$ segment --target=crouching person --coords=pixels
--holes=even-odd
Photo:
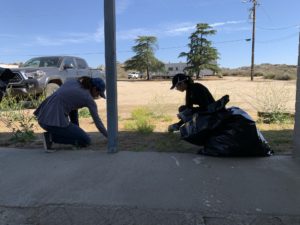
[[[176,74],[172,80],[172,85],[170,89],[175,89],[181,92],[186,92],[185,101],[185,105],[179,107],[178,111],[179,111],[178,117],[180,121],[176,123],[169,126],[167,131],[171,132],[178,131],[181,126],[186,122],[192,119],[192,115],[196,112],[204,111],[207,110],[207,106],[215,101],[212,95],[207,88],[203,85],[199,83],[194,83],[191,77],[184,74]]]
[[[37,118],[39,125],[46,131],[43,135],[44,141],[44,148],[46,152],[53,152],[52,145],[54,143],[74,145],[80,147],[85,147],[91,144],[91,139],[85,131],[79,127],[77,110],[84,107],[88,108],[94,122],[100,133],[106,137],[107,137],[107,131],[98,114],[97,104],[94,100],[100,97],[105,98],[105,84],[103,80],[99,78],[82,77],[82,78],[67,81],[55,92],[50,96],[44,100],[34,113]]]

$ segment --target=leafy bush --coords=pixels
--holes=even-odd
[[[276,80],[291,80],[292,79],[291,75],[287,74],[278,74],[273,78]]]
[[[294,123],[294,116],[289,113],[277,112],[268,112],[270,113],[262,112],[258,112],[258,116],[259,118],[257,122],[261,123],[272,124],[283,124]]]
[[[34,139],[35,138],[34,133],[34,122],[35,118],[31,111],[29,109],[25,109],[23,103],[19,101],[14,97],[8,94],[2,100],[0,104],[1,111],[0,112],[0,121],[5,124],[7,128],[9,128],[12,132],[13,133],[12,140],[18,142],[28,142]]]
[[[155,128],[155,126],[152,122],[154,114],[154,113],[150,111],[147,107],[141,107],[133,110],[131,114],[131,120],[126,122],[124,126],[125,129],[128,130],[136,131],[140,133],[144,133],[145,134],[153,132],[153,131]]]
[[[264,77],[264,73],[260,72],[256,72],[255,74],[254,72],[254,77]]]
[[[274,79],[274,78],[276,75],[272,73],[267,73],[269,74],[266,74],[262,77],[265,79]]]
[[[268,79],[281,80],[289,80],[296,79],[296,75],[295,75],[291,73],[279,73],[277,74],[273,73],[269,73],[269,74],[264,75],[264,79]]]
[[[291,121],[291,116],[287,109],[287,104],[291,96],[291,94],[286,86],[282,85],[283,86],[276,86],[272,83],[269,83],[268,86],[264,85],[258,86],[256,93],[257,100],[258,104],[258,115],[261,119],[257,122],[272,123],[285,123]]]
[[[154,114],[152,111],[151,112],[149,108],[145,107],[140,107],[135,109],[134,109],[131,114],[132,119],[137,120],[141,118],[148,118],[155,115]]]
[[[89,108],[84,107],[86,108],[83,108],[79,109],[78,114],[79,117],[82,118],[87,118],[91,117],[90,113],[88,109]]]

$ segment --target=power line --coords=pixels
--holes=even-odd
[[[286,40],[299,35],[298,31],[297,33],[294,33],[287,36],[273,39],[261,41],[256,41],[259,43],[267,43],[281,41]]]
[[[293,25],[282,27],[266,27],[256,26],[260,29],[265,30],[285,30],[293,28],[300,28],[300,24],[296,24],[298,25]]]
[[[97,51],[93,52],[84,52],[56,53],[56,55],[72,55],[76,56],[81,55],[104,55],[104,52],[102,51]],[[256,40],[257,43],[261,43],[262,44],[266,43],[282,41],[293,37],[298,35],[298,33],[294,33],[287,36],[273,39],[265,40]],[[223,44],[241,42],[246,41],[251,41],[251,38],[245,38],[241,39],[238,39],[221,41],[213,42],[213,44]],[[163,47],[159,48],[158,51],[162,50],[177,49],[185,48],[188,46],[186,45],[180,45],[182,46],[177,46]],[[18,54],[18,56],[35,57],[39,56],[43,56],[45,54]],[[117,52],[118,54],[123,53],[133,53],[133,51],[131,50],[117,50]],[[8,54],[0,54],[0,56],[12,56],[14,55]]]

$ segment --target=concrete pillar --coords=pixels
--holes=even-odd
[[[106,83],[107,91],[106,89],[107,99],[107,119],[108,141],[108,153],[112,153],[117,152],[117,148],[118,124],[117,89],[117,85],[116,60],[116,38],[115,5],[115,0],[104,0],[104,21],[105,43],[105,58],[106,70],[105,68],[106,74]]]
[[[300,158],[300,32],[299,34],[298,53],[298,60],[297,75],[296,94],[295,114],[294,136],[293,138],[294,144],[293,156],[296,158]]]

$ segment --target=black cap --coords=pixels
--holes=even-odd
[[[187,75],[183,74],[179,73],[181,74],[176,74],[172,79],[172,85],[170,89],[174,89],[178,83],[179,82],[186,80],[187,80]]]

